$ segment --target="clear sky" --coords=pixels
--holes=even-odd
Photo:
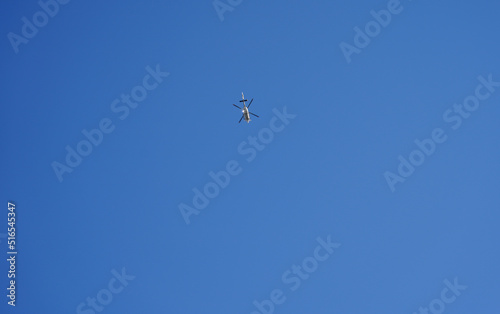
[[[0,4],[2,99],[0,115],[1,160],[0,255],[1,313],[244,313],[249,314],[426,313],[498,313],[499,248],[499,181],[500,47],[498,40],[500,4],[494,1],[361,0],[357,1],[237,0],[203,1],[112,1],[102,2],[35,0]],[[16,203],[16,307],[8,306],[7,201]],[[231,105],[239,102],[242,91],[252,103],[250,110],[261,117],[237,124],[242,113]]]

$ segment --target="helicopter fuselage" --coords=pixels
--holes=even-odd
[[[249,111],[247,107],[246,108],[246,104],[243,108],[242,112],[245,120],[248,124],[251,121]]]

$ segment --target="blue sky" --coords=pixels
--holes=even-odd
[[[500,173],[497,118],[500,113],[500,47],[497,41],[499,4],[483,0],[474,2],[385,1],[219,1],[231,9],[219,14],[211,1],[129,1],[61,3],[41,0],[52,16],[44,14],[38,1],[1,4],[3,96],[0,118],[2,146],[0,232],[0,283],[7,289],[7,201],[16,203],[16,307],[9,306],[5,295],[0,304],[0,313],[417,313],[427,308],[437,313],[497,313],[499,211],[498,177]],[[251,110],[261,117],[237,124],[242,113],[231,105],[240,101],[242,92],[253,101]],[[213,195],[204,202],[193,204],[196,190]],[[212,171],[227,181],[215,192]],[[342,42],[357,51],[347,56],[341,49]],[[36,20],[36,35],[24,24]],[[185,219],[179,207],[196,212]],[[67,158],[68,149],[85,156]],[[94,144],[86,139],[85,132],[92,133]]]

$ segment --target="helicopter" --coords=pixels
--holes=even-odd
[[[240,107],[234,104],[232,105],[238,108],[242,111],[242,116],[239,121],[238,123],[240,123],[244,117],[246,119],[244,120],[248,123],[251,121],[250,116],[250,114],[254,116],[259,118],[259,116],[249,111],[248,109],[253,101],[253,97],[251,100],[248,106],[246,106],[245,102],[249,100],[245,100],[244,95],[242,91],[242,100],[238,101],[243,103],[243,108]]]

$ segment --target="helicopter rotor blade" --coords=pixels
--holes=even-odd
[[[253,101],[253,98],[252,98],[248,106],[246,107],[249,108]]]
[[[243,114],[238,123],[240,123],[242,120],[244,116]]]
[[[248,112],[251,114],[259,118],[259,116],[251,112]]]
[[[242,108],[234,104],[232,105],[240,109],[241,111],[242,109]]]

